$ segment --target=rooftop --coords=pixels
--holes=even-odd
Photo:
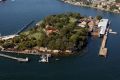
[[[101,28],[100,33],[100,34],[104,34],[106,30],[107,26],[109,20],[107,19],[101,19],[99,23],[98,22],[98,27]]]

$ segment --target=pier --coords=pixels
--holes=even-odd
[[[108,19],[102,19],[102,22],[99,23],[99,25],[101,28],[100,35],[104,36],[103,37],[102,41],[99,52],[99,55],[102,56],[106,57],[107,55],[108,48],[107,50],[106,45],[106,44],[108,36],[109,28],[108,23],[109,23]]]
[[[106,57],[107,53],[106,43],[107,39],[107,35],[104,35],[103,38],[100,49],[99,54],[101,56],[102,56]]]
[[[0,54],[1,57],[3,57],[11,59],[16,60],[20,62],[28,62],[28,58],[23,59],[25,58],[19,58],[11,56],[4,54]]]

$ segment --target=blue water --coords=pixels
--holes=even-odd
[[[91,39],[84,51],[82,52],[83,54],[82,56],[80,55],[68,57],[59,57],[60,60],[57,61],[53,58],[51,62],[46,64],[42,63],[38,63],[39,57],[37,56],[29,55],[21,55],[20,56],[24,57],[28,56],[31,60],[31,62],[27,63],[18,63],[18,62],[0,57],[0,80],[120,80],[120,62],[119,64],[120,59],[120,55],[119,51],[120,45],[120,35],[114,35],[110,34],[107,43],[107,47],[109,51],[108,53],[108,57],[106,59],[98,56],[99,49],[101,40],[98,38],[91,38]],[[28,23],[33,20],[38,21],[42,19],[46,16],[53,14],[57,14],[67,12],[78,12],[82,14],[80,15],[91,16],[101,15],[105,18],[109,18],[111,21],[111,28],[115,31],[120,32],[120,15],[102,11],[94,9],[74,6],[60,2],[59,0],[15,0],[14,2],[10,0],[5,1],[7,2],[1,3],[0,4],[0,32],[2,35],[6,35],[16,33],[19,29],[23,27],[23,25]],[[19,55],[15,55],[15,56],[19,56]]]

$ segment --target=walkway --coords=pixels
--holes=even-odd
[[[11,59],[16,60],[20,62],[28,62],[28,58],[23,59],[25,58],[19,58],[11,56],[5,54],[1,54],[0,52],[0,56],[3,57]]]

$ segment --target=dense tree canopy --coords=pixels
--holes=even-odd
[[[73,49],[75,47],[80,48],[86,44],[87,39],[87,35],[88,29],[79,27],[77,25],[77,21],[82,18],[84,18],[78,13],[63,13],[65,14],[51,15],[49,16],[44,19],[45,20],[40,21],[40,25],[36,26],[34,27],[36,28],[33,28],[27,31],[23,32],[17,37],[13,38],[9,44],[5,42],[4,41],[3,47],[7,48],[8,47],[12,47],[16,46],[18,51],[19,50],[31,49],[36,46],[43,47],[47,47],[47,48],[55,50],[55,49],[60,50]],[[75,29],[80,29],[76,31]]]

